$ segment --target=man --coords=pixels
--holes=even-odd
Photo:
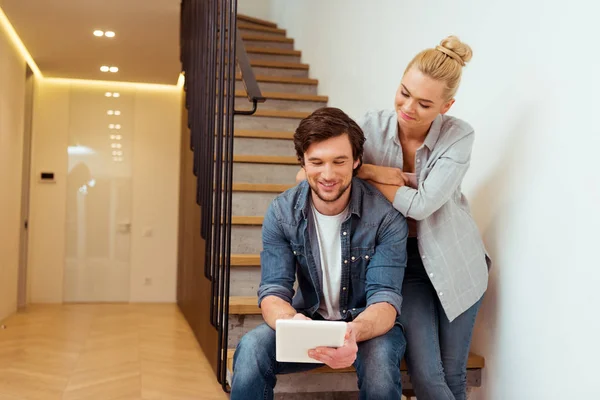
[[[231,399],[272,399],[277,374],[305,371],[321,366],[320,364],[284,363],[275,361],[275,326],[278,319],[321,319],[347,321],[347,331],[344,346],[336,349],[323,347],[309,351],[309,356],[334,368],[345,368],[352,365],[356,368],[361,399],[401,399],[400,364],[406,344],[402,330],[397,321],[402,301],[401,290],[406,262],[406,240],[408,231],[405,219],[378,191],[354,176],[362,162],[364,135],[359,126],[341,110],[334,108],[321,108],[302,120],[294,135],[294,143],[298,158],[306,174],[307,180],[278,196],[271,204],[263,223],[263,250],[261,254],[262,279],[258,292],[258,300],[265,323],[242,337],[235,354]],[[293,295],[297,273],[298,290]]]

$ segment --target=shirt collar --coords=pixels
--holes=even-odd
[[[439,138],[443,121],[443,117],[440,113],[434,120],[424,141],[424,145],[428,147],[431,151]],[[392,131],[391,129],[393,135],[392,140],[399,146],[401,146],[399,139],[398,121],[394,117],[395,127]]]

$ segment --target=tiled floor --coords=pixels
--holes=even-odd
[[[0,400],[132,400],[227,399],[185,320],[175,304],[161,305],[122,304],[92,305],[78,304],[74,305],[32,306],[2,322],[7,329],[0,329]]]

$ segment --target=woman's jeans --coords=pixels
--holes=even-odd
[[[252,400],[273,399],[277,374],[282,374],[307,371],[323,366],[323,364],[290,363],[276,362],[275,357],[276,346],[275,341],[275,331],[266,324],[262,324],[244,336],[237,347],[234,358],[234,372],[230,400]],[[354,364],[358,378],[358,385],[360,392],[360,399],[379,400],[399,400],[401,396],[400,362],[404,354],[406,343],[401,327],[397,324],[386,334],[358,344],[358,351],[357,358]]]
[[[466,370],[471,339],[476,316],[480,305],[481,299],[453,321],[449,322],[422,263],[418,248],[417,240],[410,238],[407,245],[408,259],[402,290],[403,300],[400,320],[405,330],[407,345],[406,357],[412,385],[418,400],[466,400]]]

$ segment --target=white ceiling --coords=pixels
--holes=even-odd
[[[0,6],[4,11],[45,77],[171,84],[176,84],[180,70],[179,51],[179,24],[180,0],[0,0]],[[97,29],[114,31],[116,35],[113,39],[95,37],[92,32]],[[104,73],[99,70],[102,65],[118,66],[119,73]]]

